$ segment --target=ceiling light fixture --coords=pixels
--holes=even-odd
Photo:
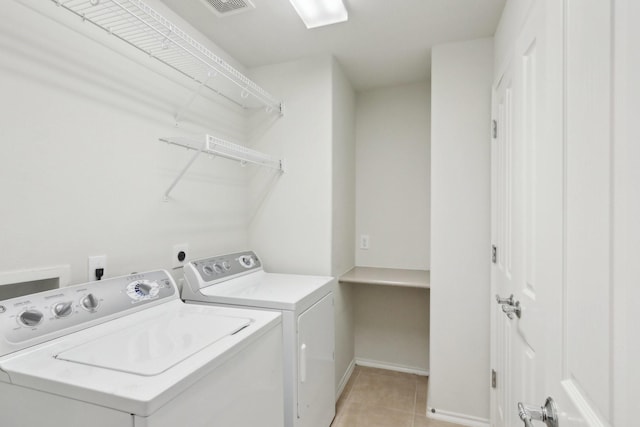
[[[289,0],[292,5],[305,24],[308,29],[343,22],[348,20],[348,13],[342,0]]]

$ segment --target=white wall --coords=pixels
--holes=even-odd
[[[426,375],[429,373],[429,318],[430,294],[429,290],[416,288],[359,284],[353,285],[355,318],[355,352],[356,360],[359,364]]]
[[[338,62],[334,60],[332,69],[333,73],[332,126],[333,133],[332,142],[332,192],[333,198],[332,221],[332,271],[337,275],[343,274],[355,265],[355,241],[353,237],[355,233],[355,200],[356,196],[355,181],[355,148],[356,144],[355,127],[355,104],[356,94]]]
[[[275,123],[251,119],[251,138],[257,147],[283,156],[286,160],[287,173],[269,183],[258,174],[252,180],[250,203],[251,220],[249,231],[250,246],[262,255],[267,271],[338,276],[353,267],[354,193],[354,94],[350,84],[337,63],[331,56],[322,56],[252,69],[254,79],[278,93],[286,100],[285,115]],[[336,325],[336,387],[338,391],[354,357],[353,342],[353,319],[350,288],[336,282],[334,286]]]
[[[489,317],[490,265],[490,132],[491,90],[493,67],[493,38],[434,46],[432,56],[432,145],[431,206],[431,339],[429,395],[428,407],[437,411],[430,416],[457,416],[459,422],[489,422]]]
[[[243,144],[246,131],[244,114],[210,91],[197,99],[179,126],[175,126],[173,115],[189,99],[193,85],[188,79],[161,65],[147,55],[128,46],[50,2],[6,0],[0,3],[0,91],[3,101],[0,105],[0,192],[2,199],[0,210],[0,236],[3,255],[0,259],[0,272],[63,264],[71,265],[70,283],[87,281],[87,256],[102,254],[108,255],[106,277],[159,268],[169,268],[173,244],[189,243],[191,258],[245,248],[247,244],[246,173],[232,161],[199,159],[175,189],[169,202],[163,202],[163,193],[191,155],[187,150],[160,143],[158,137],[212,132]],[[196,33],[155,0],[152,5],[198,37]],[[218,49],[201,36],[201,41],[218,53]]]
[[[332,165],[332,275],[337,277],[351,269],[355,264],[355,191],[355,92],[338,63],[333,60],[333,89],[332,126],[333,130]],[[352,288],[349,284],[341,284],[336,281],[335,293],[336,355],[336,397],[338,397],[348,379],[355,355],[354,318],[354,304]]]
[[[429,200],[430,136],[430,90],[427,82],[407,85],[390,87],[357,93],[356,134],[356,237],[367,233],[370,237],[370,249],[364,251],[357,246],[356,265],[363,266],[413,269],[429,269],[429,248],[430,206]]]
[[[252,180],[250,211],[252,218],[249,229],[250,244],[263,258],[265,269],[274,272],[331,275],[332,216],[332,57],[322,56],[303,60],[255,68],[250,72],[256,81],[278,93],[286,100],[284,116],[274,123],[253,120],[251,138],[256,148],[286,158],[286,173],[271,183],[258,173]]]

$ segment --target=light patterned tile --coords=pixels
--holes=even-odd
[[[348,398],[359,374],[361,369],[358,369],[358,366],[355,366],[353,371],[344,388],[336,404],[336,413],[338,414],[344,406],[348,400]]]
[[[342,410],[346,404],[347,402],[348,393],[344,393],[344,391],[336,403],[336,414],[339,414]]]
[[[415,378],[380,374],[375,372],[362,370],[358,376],[349,395],[348,402],[363,404],[370,406],[414,413],[415,408],[416,382]]]
[[[461,425],[428,418],[424,416],[415,414],[413,422],[413,427],[463,427]]]
[[[412,427],[413,419],[414,414],[356,403],[349,403],[344,409],[342,414],[332,425],[332,427]]]
[[[383,375],[410,379],[415,380],[420,376],[413,374],[403,372],[384,369],[371,367],[367,367],[361,366],[360,371],[364,373]]]
[[[357,366],[355,366],[353,371],[342,392],[342,396],[348,396],[348,395],[357,379],[361,371]]]

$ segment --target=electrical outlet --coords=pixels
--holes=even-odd
[[[360,237],[360,249],[367,250],[370,248],[370,236],[366,234],[362,234]]]
[[[96,269],[103,268],[103,275],[106,270],[106,265],[107,259],[106,255],[101,255],[97,256],[88,256],[88,281],[95,281],[99,279],[96,275]]]
[[[188,251],[188,244],[184,243],[185,244],[177,244],[173,246],[173,250],[171,256],[172,263],[171,264],[172,268],[179,268],[183,266],[188,261],[187,257]]]

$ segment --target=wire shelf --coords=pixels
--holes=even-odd
[[[209,135],[205,135],[204,139],[193,137],[166,137],[160,138],[160,141],[194,150],[198,150],[205,153],[238,161],[242,163],[250,163],[278,170],[283,171],[283,162],[279,159],[252,149]]]
[[[268,112],[275,111],[282,115],[283,109],[282,103],[229,64],[143,2],[139,0],[51,0],[57,5],[70,11],[83,19],[93,24],[206,87],[243,108],[255,108],[264,107]]]
[[[198,156],[203,153],[238,161],[242,164],[250,163],[274,169],[284,174],[284,161],[275,157],[248,148],[210,135],[205,135],[204,138],[200,137],[166,137],[160,138],[160,141],[197,151],[164,194],[167,201],[169,194]]]

